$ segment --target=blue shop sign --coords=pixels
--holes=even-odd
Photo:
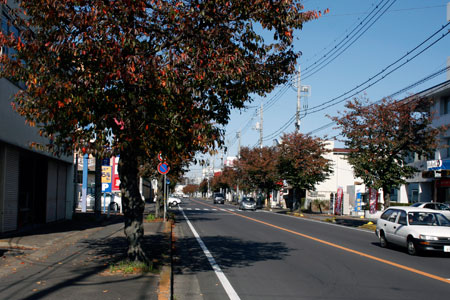
[[[432,161],[427,161],[427,170],[450,170],[450,160],[430,160]]]

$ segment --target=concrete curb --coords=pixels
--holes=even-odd
[[[173,251],[174,234],[173,230],[174,224],[170,221],[168,222],[164,222],[164,233],[167,234],[170,242],[169,245],[169,261],[165,263],[165,264],[162,268],[160,275],[160,279],[158,287],[158,300],[171,300],[173,293],[173,272],[172,267],[173,255]]]

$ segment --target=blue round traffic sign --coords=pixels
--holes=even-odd
[[[169,165],[165,162],[161,162],[163,163],[159,163],[157,169],[160,174],[166,174],[168,173],[170,169]]]

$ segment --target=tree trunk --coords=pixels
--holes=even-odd
[[[161,175],[157,182],[158,186],[157,191],[158,189],[155,205],[155,218],[163,218],[161,210],[163,207],[164,198],[163,200],[164,191],[163,176],[164,175]]]
[[[118,167],[120,179],[120,187],[122,195],[122,202],[125,221],[125,225],[124,232],[127,238],[128,246],[127,256],[130,261],[134,261],[149,262],[141,246],[144,233],[143,226],[143,215],[145,203],[142,201],[139,190],[138,162],[135,154],[131,151],[132,147],[131,147],[121,153]]]
[[[384,208],[388,208],[390,205],[390,192],[389,194],[390,189],[386,188],[381,189],[383,190],[384,206]]]

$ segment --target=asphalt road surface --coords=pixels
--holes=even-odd
[[[371,231],[262,211],[239,211],[236,206],[215,204],[210,201],[192,199],[183,201],[180,208],[172,209],[177,215],[174,274],[174,296],[176,300],[189,299],[364,299],[440,299],[450,299],[450,255],[430,254],[422,256],[409,256],[405,249],[394,247],[386,249],[380,247],[377,237]]]

